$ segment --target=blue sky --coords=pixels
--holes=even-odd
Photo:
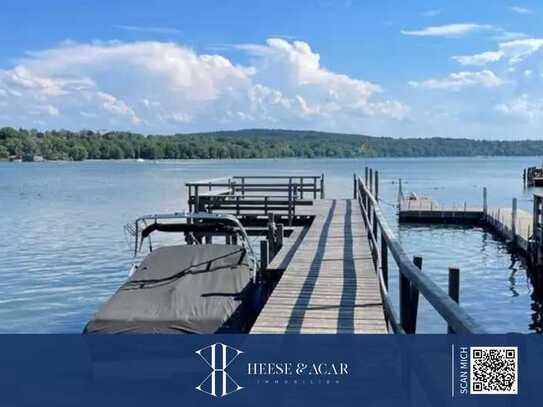
[[[38,2],[21,0],[3,2],[0,34],[0,125],[37,128],[102,129],[131,130],[146,133],[162,133],[262,127],[325,130],[397,137],[539,138],[543,127],[543,6],[536,1],[384,1],[376,2],[349,0],[281,1],[63,1]]]

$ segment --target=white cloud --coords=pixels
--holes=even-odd
[[[509,8],[512,11],[518,14],[532,14],[533,12],[533,11],[527,8],[518,6],[513,6]]]
[[[527,94],[524,94],[519,97],[507,103],[500,104],[495,107],[497,111],[505,115],[515,117],[521,119],[527,119],[533,121],[543,119],[543,99],[532,101]]]
[[[470,65],[483,66],[489,63],[499,61],[503,56],[503,52],[499,51],[490,51],[488,52],[484,52],[479,54],[462,56],[453,56],[452,58],[458,62],[463,65]]]
[[[543,48],[543,39],[537,38],[525,38],[511,41],[501,42],[498,47],[498,51],[489,51],[473,55],[453,56],[452,58],[463,65],[470,65],[483,66],[487,64],[499,61],[503,59],[507,59],[510,65],[518,64],[536,52]]]
[[[453,24],[437,26],[431,26],[418,30],[414,30],[410,31],[406,30],[402,30],[401,33],[405,35],[418,36],[426,36],[449,37],[459,37],[471,33],[481,31],[495,30],[495,27],[491,25],[485,25],[470,23],[462,23],[458,24]]]
[[[437,79],[431,79],[423,81],[410,81],[409,86],[431,89],[450,91],[456,92],[468,87],[481,86],[487,88],[493,88],[503,85],[505,81],[496,76],[491,70],[484,70],[477,72],[464,72],[452,73],[445,78]]]
[[[523,39],[501,43],[499,45],[500,49],[509,60],[509,64],[515,64],[521,62],[529,56],[541,49],[543,46],[543,39],[535,38],[530,38],[526,39]]]
[[[15,95],[7,113],[17,125],[30,126],[39,121],[50,127],[87,128],[124,128],[163,132],[203,129],[267,126],[274,124],[286,127],[322,126],[331,130],[344,130],[358,128],[367,120],[403,119],[408,113],[408,107],[398,101],[383,98],[384,91],[380,85],[328,70],[321,65],[320,57],[307,43],[274,38],[263,44],[247,44],[236,47],[250,55],[250,65],[236,65],[223,56],[202,54],[176,44],[160,42],[99,42],[88,44],[66,43],[59,47],[28,53],[10,69],[0,70],[0,88],[3,94]],[[51,105],[56,110],[44,108]]]

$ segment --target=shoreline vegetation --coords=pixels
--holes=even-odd
[[[497,156],[526,156],[543,155],[543,140],[502,141],[443,138],[394,138],[312,131],[255,129],[163,135],[144,135],[135,133],[114,131],[105,133],[86,131],[73,132],[64,130],[40,132],[33,130],[2,128],[0,132],[0,160],[26,160],[31,161],[35,159],[80,161],[88,159],[151,159],[219,159],[268,158],[346,158],[369,157],[454,157]]]

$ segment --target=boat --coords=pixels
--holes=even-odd
[[[245,230],[237,218],[226,214],[192,213],[175,213],[143,216],[126,228],[134,238],[134,255],[139,256],[146,245],[149,252],[140,263],[133,266],[126,281],[100,309],[84,329],[84,334],[182,334],[243,333],[249,330],[263,304],[264,283],[259,271],[258,262]],[[158,232],[184,236],[186,244],[165,246],[154,249],[151,238]]]
[[[143,163],[146,161],[142,158],[137,158],[135,161],[139,163]]]

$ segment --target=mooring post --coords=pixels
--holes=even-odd
[[[293,201],[292,184],[291,180],[289,180],[288,195],[288,222],[289,226],[292,226],[293,215],[292,210]]]
[[[353,173],[353,199],[357,199],[357,195],[356,180],[356,173]]]
[[[375,171],[375,190],[374,188],[375,193],[374,194],[376,201],[378,201],[379,191],[379,172],[377,171]]]
[[[410,284],[410,293],[411,301],[410,299],[411,305],[409,321],[410,319],[410,333],[416,333],[417,317],[418,312],[419,296],[419,291],[414,284]],[[422,271],[422,266],[423,258],[415,256],[413,259],[413,262],[418,269]]]
[[[402,180],[400,177],[399,181],[398,196],[398,209],[401,210],[401,206],[403,193],[402,188]]]
[[[365,184],[367,188],[368,185],[368,176],[369,170],[367,166],[365,168]]]
[[[459,304],[460,285],[459,274],[459,268],[449,268],[448,273],[448,293],[452,300]],[[452,327],[448,325],[448,333],[455,333]]]
[[[409,314],[410,304],[410,282],[408,278],[402,273],[402,268],[400,265],[399,274],[399,292],[400,314],[400,322],[402,327],[406,333],[409,333],[410,325],[409,320],[410,312]]]
[[[381,233],[381,269],[385,287],[388,289],[388,248],[385,237],[383,233]]]
[[[524,168],[523,171],[523,186],[526,187],[526,168]]]
[[[281,249],[283,245],[284,235],[284,224],[280,223],[278,224],[277,225],[277,245],[278,249]]]
[[[512,239],[513,247],[515,247],[517,242],[517,213],[517,198],[513,198],[512,203],[512,214],[511,225]]]
[[[264,239],[260,241],[260,269],[263,271],[267,269],[270,262],[270,243],[268,240]]]
[[[321,174],[320,191],[321,195],[321,199],[323,199],[325,198],[324,181],[324,173]]]
[[[260,266],[262,273],[263,271],[264,273],[268,266],[269,262],[269,244],[268,240],[265,239],[260,241]]]
[[[487,196],[487,187],[483,187],[483,213],[486,221],[488,209]]]
[[[369,188],[370,194],[371,192],[373,196],[373,170],[371,167],[369,170]]]
[[[272,258],[275,254],[277,250],[277,244],[275,236],[276,229],[275,220],[275,216],[273,212],[268,213],[268,224],[267,239],[269,242],[269,247],[270,255]]]

